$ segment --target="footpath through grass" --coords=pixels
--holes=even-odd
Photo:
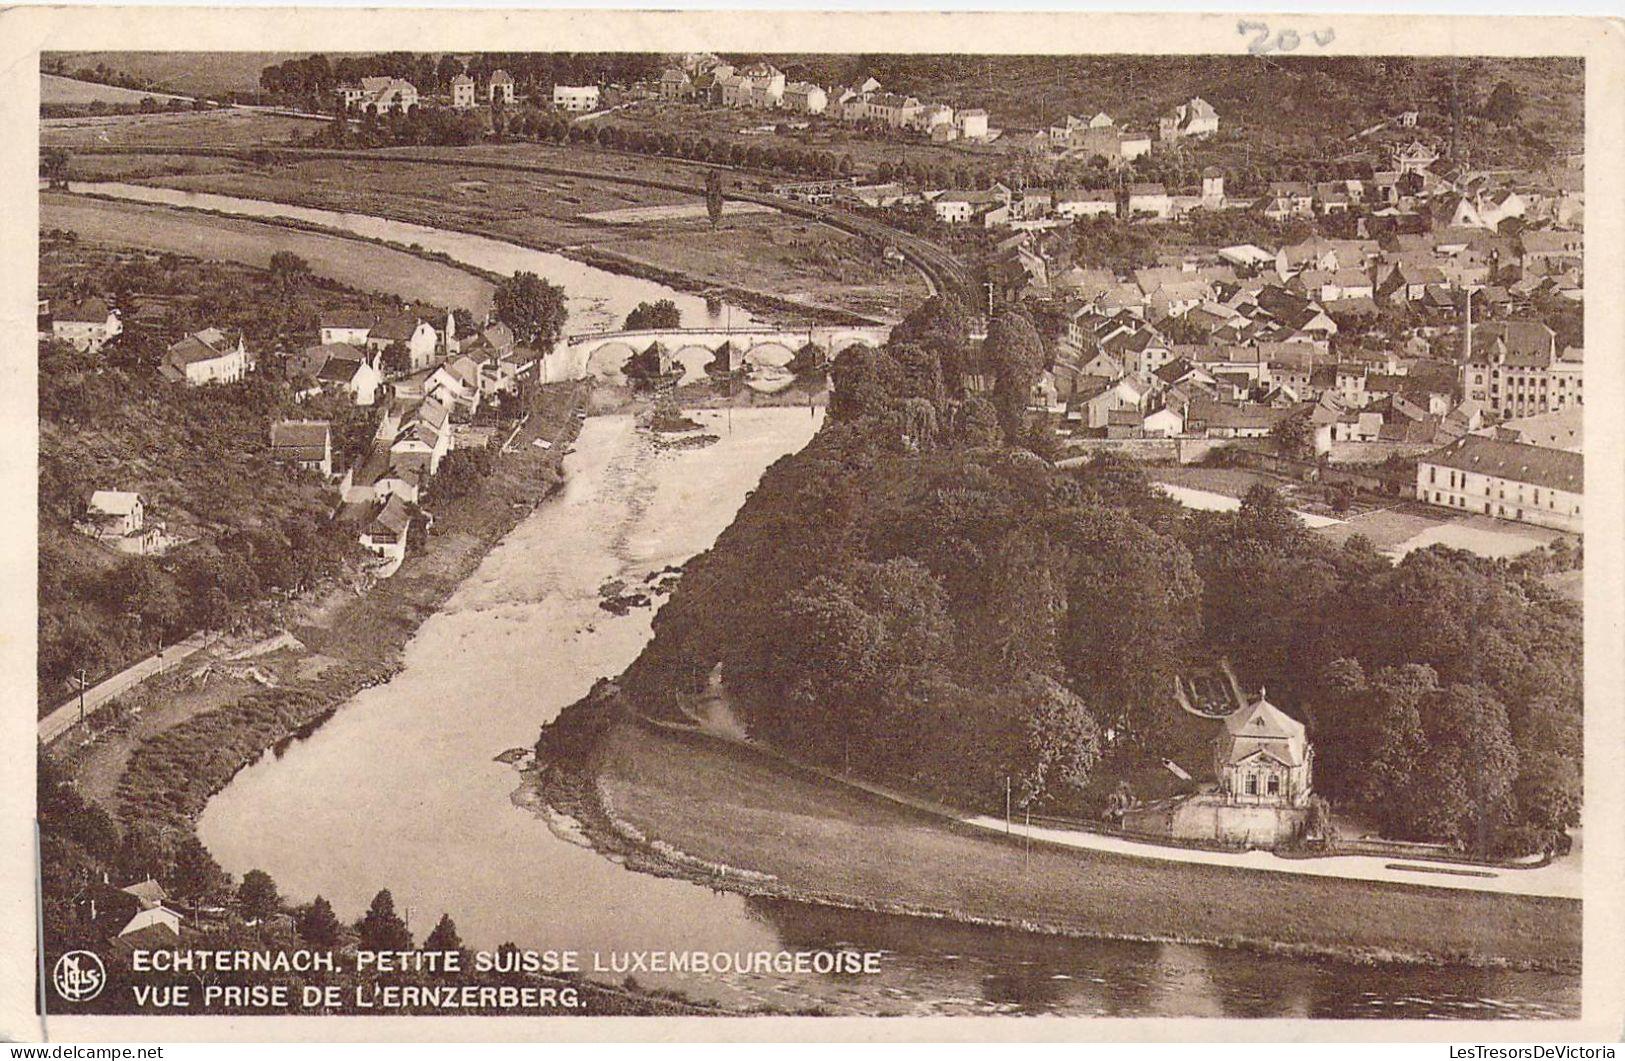
[[[977,835],[926,815],[793,771],[744,749],[622,723],[605,736],[599,751],[598,785],[617,818],[693,857],[778,878],[763,889],[788,897],[901,912],[932,913],[1074,934],[1252,944],[1371,960],[1406,959],[1579,969],[1581,905],[1567,900],[1480,894],[1175,863],[1051,847]]]

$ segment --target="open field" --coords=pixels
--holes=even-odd
[[[288,143],[295,134],[305,135],[325,124],[317,119],[305,119],[235,108],[218,108],[213,110],[45,119],[41,121],[41,141],[43,146],[147,146],[170,147],[239,146]],[[89,159],[75,158],[73,174],[80,179],[86,175],[83,166]],[[138,101],[144,93],[135,93]],[[121,92],[129,90],[106,89]]]
[[[44,59],[60,63],[64,72],[71,73],[82,69],[93,70],[99,65],[174,92],[201,95],[222,95],[231,91],[252,92],[258,89],[261,69],[300,54],[296,53],[241,51],[198,52],[194,51],[77,51],[73,52],[45,52]]]
[[[1357,534],[1365,536],[1377,550],[1398,558],[1413,550],[1435,544],[1467,550],[1486,557],[1515,557],[1566,536],[1560,532],[1481,515],[1459,514],[1408,501],[1349,517],[1346,522],[1320,529],[1321,534],[1339,543]]]
[[[52,193],[41,193],[41,230],[57,228],[76,231],[81,239],[103,244],[235,261],[265,269],[276,251],[289,250],[305,258],[314,273],[354,288],[437,305],[465,306],[480,315],[489,307],[493,286],[487,281],[460,269],[371,243],[248,221],[136,204],[87,199]]]
[[[646,173],[629,160],[597,152],[513,151],[487,156],[489,150],[455,155],[467,165],[453,166],[384,162],[372,166],[347,160],[318,159],[264,167],[234,162],[148,180],[158,185],[387,216],[417,223],[464,230],[591,258],[594,263],[681,278],[689,289],[725,289],[765,295],[816,307],[892,317],[906,312],[929,293],[921,276],[911,267],[885,262],[879,245],[819,224],[766,211],[732,213],[713,231],[697,195],[546,174],[480,169],[477,157],[574,165],[587,154],[606,173],[625,167],[644,176],[699,182],[696,171]],[[606,223],[591,216],[612,212],[637,211],[647,219],[638,224]]]
[[[1155,482],[1166,483],[1214,492],[1238,498],[1243,497],[1252,486],[1257,485],[1279,488],[1284,484],[1280,479],[1257,472],[1238,468],[1195,466],[1156,467],[1149,472]]]
[[[115,104],[138,104],[149,98],[161,105],[174,100],[190,102],[190,98],[157,91],[149,91],[133,89],[41,73],[41,104],[85,104],[96,102]]]
[[[1512,896],[1462,895],[1443,890],[1328,879],[1309,880],[1243,870],[1156,861],[1034,845],[1026,858],[1020,842],[970,835],[927,816],[786,769],[753,753],[700,738],[681,738],[622,723],[600,745],[598,783],[616,817],[689,856],[776,877],[759,890],[868,908],[954,913],[962,918],[1021,924],[1080,934],[1280,945],[1311,952],[1578,967],[1581,906],[1576,902]]]

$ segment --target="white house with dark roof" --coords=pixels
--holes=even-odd
[[[418,108],[420,96],[415,85],[403,79],[387,76],[362,77],[358,83],[346,83],[335,88],[334,93],[346,110],[379,116],[394,112],[407,113]]]
[[[96,352],[109,340],[123,332],[120,314],[100,298],[88,298],[68,305],[54,314],[52,320],[52,334],[54,338],[71,344],[82,351]]]
[[[506,70],[498,69],[491,74],[487,86],[487,97],[489,102],[495,103],[499,101],[507,106],[515,102],[515,82],[513,78]]]
[[[1583,507],[1584,467],[1581,453],[1473,435],[1467,435],[1417,460],[1416,499],[1460,512],[1487,515],[1578,534],[1583,533]]]
[[[569,85],[554,85],[552,99],[554,107],[560,110],[577,113],[594,111],[599,108],[601,93],[598,85],[573,86]]]
[[[285,420],[272,425],[270,439],[272,460],[319,472],[326,478],[333,477],[331,424],[324,420]]]
[[[167,379],[193,386],[215,383],[232,383],[243,379],[253,365],[241,335],[229,337],[221,329],[211,327],[189,335],[168,348],[159,366],[160,373]]]
[[[1129,185],[1127,192],[1127,215],[1131,220],[1137,216],[1159,219],[1167,219],[1172,211],[1172,200],[1163,185],[1159,183],[1138,183]]]
[[[452,107],[458,109],[473,109],[477,104],[474,79],[464,72],[452,78],[450,84]]]
[[[398,562],[404,559],[411,517],[406,501],[394,494],[378,504],[360,532],[359,541],[363,547],[385,559]]]
[[[130,491],[99,490],[92,493],[83,519],[75,523],[75,530],[121,552],[140,555],[160,553],[167,547],[162,523],[148,523],[145,499],[138,493]]]

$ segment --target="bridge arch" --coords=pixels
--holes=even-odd
[[[753,344],[746,350],[743,360],[747,366],[763,366],[775,368],[781,368],[789,364],[795,357],[795,351],[783,342],[775,340],[770,340]]]
[[[685,370],[683,380],[688,381],[704,378],[707,368],[715,358],[716,352],[712,346],[701,343],[688,342],[674,347],[671,354],[673,362],[682,364]]]
[[[625,340],[616,339],[603,342],[592,348],[584,366],[586,376],[613,377],[620,376],[628,360],[641,350]]]

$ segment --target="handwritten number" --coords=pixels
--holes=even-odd
[[[1248,42],[1247,49],[1250,54],[1265,54],[1270,50],[1269,35],[1269,28],[1267,24],[1243,20],[1238,22],[1237,29],[1238,34],[1245,35],[1253,32],[1259,35]]]
[[[1293,29],[1282,29],[1272,39],[1269,24],[1245,19],[1237,22],[1237,33],[1244,36],[1253,35],[1247,43],[1248,54],[1263,55],[1275,50],[1290,52],[1298,48],[1303,41],[1299,32]],[[1316,45],[1324,48],[1335,40],[1335,32],[1330,26],[1322,30],[1311,31],[1309,35]]]

